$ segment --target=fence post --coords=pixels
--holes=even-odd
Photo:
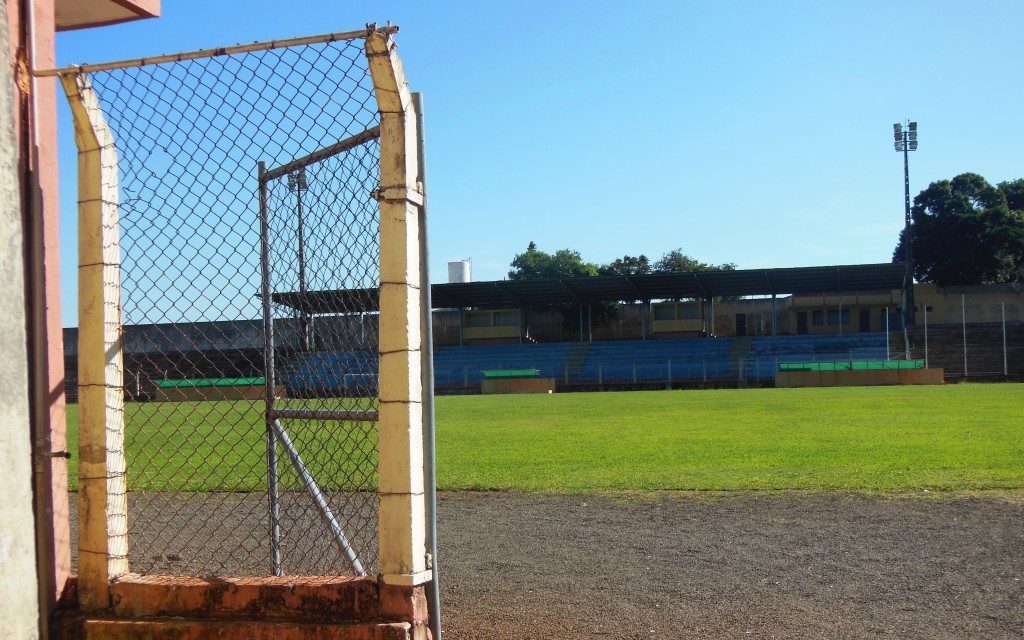
[[[599,359],[598,364],[598,378],[599,385],[603,385],[603,374],[602,363]]]
[[[1002,334],[1003,354],[1004,376],[1008,376],[1008,365],[1007,348],[1006,327],[1005,306],[1005,302],[1001,302],[1001,314]]]
[[[924,345],[925,365],[926,370],[929,365],[928,326],[927,306],[926,304],[923,306],[924,312]]]
[[[281,575],[279,500],[279,481],[277,451],[277,438],[274,427],[274,415],[276,391],[274,326],[272,312],[270,260],[270,229],[267,205],[268,195],[265,177],[266,165],[261,161],[258,166],[261,249],[261,287],[264,345],[265,409],[264,414],[266,435],[269,523],[271,562],[272,575]]]
[[[668,381],[670,387],[673,379],[672,374],[672,361],[671,356],[668,360],[667,367]]]
[[[632,380],[634,384],[637,382],[637,372],[636,361],[634,358],[632,365]]]
[[[967,362],[967,351],[966,328],[965,299],[965,295],[961,293],[962,319],[963,345],[963,354],[964,376],[966,378],[968,373]]]
[[[419,182],[418,139],[415,108],[393,40],[386,34],[370,28],[364,44],[380,114],[380,187],[377,195],[380,205],[380,278],[379,489],[379,548],[381,580],[388,584],[419,585],[431,580],[432,572],[427,563],[424,481],[422,391],[421,270],[418,247],[420,234],[419,221],[423,201],[422,186]]]
[[[87,74],[60,77],[73,115],[78,153],[79,225],[79,437],[78,500],[79,518],[78,593],[82,611],[104,609],[110,606],[109,582],[127,572],[127,507],[125,479],[123,362],[120,288],[119,183],[116,147]]]
[[[706,383],[707,381],[707,364],[706,357],[705,355],[702,359],[702,372],[703,382]]]
[[[887,361],[891,359],[890,350],[890,343],[889,312],[889,308],[885,306],[885,328],[886,350],[886,359]]]

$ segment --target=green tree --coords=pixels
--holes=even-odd
[[[536,243],[531,241],[524,253],[518,254],[513,258],[508,276],[510,280],[524,280],[554,278],[569,278],[591,276],[598,275],[598,265],[584,262],[579,252],[569,249],[561,249],[552,254],[537,249]]]
[[[1016,211],[1024,211],[1024,178],[1011,181],[1006,181],[998,184],[997,188],[1003,193],[1006,198],[1009,209]]]
[[[915,197],[912,209],[914,262],[914,277],[921,282],[930,282],[942,285],[983,284],[1013,280],[1024,262],[1024,210],[1018,208],[1024,198],[1024,181],[1018,180],[993,186],[977,174],[965,173],[948,180],[935,181]],[[895,263],[905,259],[905,237],[902,231],[892,257]]]
[[[599,275],[607,276],[608,275],[624,276],[637,275],[646,275],[652,273],[652,266],[649,259],[646,255],[642,254],[636,257],[626,255],[611,262],[601,266],[598,271]]]
[[[735,263],[724,263],[720,265],[715,265],[706,263],[684,254],[680,248],[665,253],[654,265],[654,273],[676,273],[708,271],[731,271],[737,268]]]

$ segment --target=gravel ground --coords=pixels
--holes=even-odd
[[[445,639],[710,638],[1024,638],[1024,495],[992,497],[897,497],[787,492],[713,495],[685,493],[625,496],[572,495],[564,496],[506,493],[443,493],[439,504],[443,613]],[[207,532],[199,538],[175,538],[179,547],[164,552],[163,557],[194,557],[194,547],[212,543]],[[213,530],[228,539],[253,531],[253,522]],[[132,553],[131,564],[137,568],[159,556]],[[253,555],[254,570],[265,571],[265,561]],[[188,508],[179,503],[174,510],[179,516]],[[158,512],[141,516],[159,522]]]

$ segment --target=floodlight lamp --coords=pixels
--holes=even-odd
[[[896,151],[903,151],[904,145],[903,140],[899,140],[895,142],[894,147]]]
[[[297,190],[304,191],[307,189],[307,184],[304,167],[296,172],[290,173],[287,176],[287,185],[290,192],[293,192]]]
[[[912,135],[916,133],[917,129],[917,122],[909,122],[908,128]]]
[[[895,123],[893,125],[894,135],[897,139],[902,137],[902,125],[899,123]]]
[[[909,144],[909,151],[913,151],[917,150],[918,144],[916,140],[915,141],[911,141]]]

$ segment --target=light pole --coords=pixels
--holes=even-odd
[[[907,267],[904,284],[904,325],[914,324],[915,306],[913,280],[914,265],[913,258],[913,244],[911,230],[912,223],[909,178],[909,152],[916,150],[918,145],[917,128],[917,122],[908,122],[905,131],[901,123],[893,123],[895,151],[904,153],[905,218],[904,238],[905,260]]]
[[[297,251],[298,263],[298,281],[300,297],[300,305],[304,305],[306,300],[306,273],[304,241],[304,227],[302,201],[302,193],[307,190],[307,182],[304,167],[287,175],[287,183],[289,191],[296,193],[297,221],[297,231],[298,247]],[[312,350],[311,337],[308,316],[304,308],[300,307],[299,318],[301,347],[305,350]]]

